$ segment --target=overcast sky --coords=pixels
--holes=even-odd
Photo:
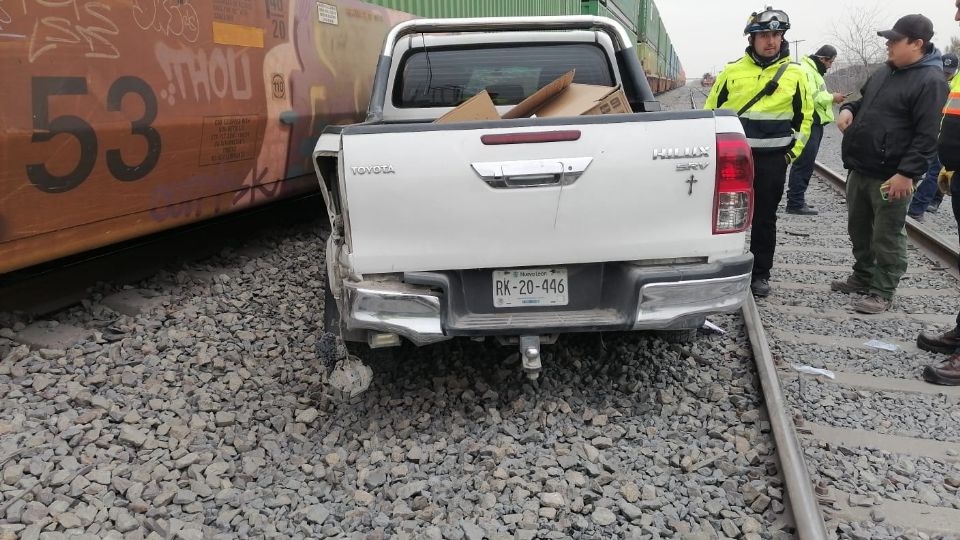
[[[707,71],[719,71],[726,63],[741,57],[747,43],[742,31],[750,14],[768,4],[787,12],[791,19],[791,29],[786,36],[792,45],[791,52],[807,55],[812,53],[824,43],[830,43],[831,25],[834,20],[843,23],[851,10],[866,9],[880,9],[889,29],[900,16],[910,13],[922,13],[933,21],[935,30],[934,43],[942,50],[952,36],[960,36],[960,23],[954,22],[955,0],[789,0],[777,2],[768,0],[655,0],[688,77],[697,78]],[[794,40],[807,40],[799,44]]]

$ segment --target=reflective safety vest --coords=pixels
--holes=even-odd
[[[812,99],[814,104],[815,120],[824,125],[834,121],[833,98],[833,94],[826,89],[825,81],[823,76],[819,71],[815,60],[808,56],[801,58],[801,64],[808,76],[811,90],[813,92]]]
[[[960,76],[955,76],[952,82],[948,100],[944,109],[944,113],[938,145],[938,153],[942,164],[947,170],[960,171]],[[955,173],[954,184],[960,180],[960,176]]]
[[[737,112],[757,95],[775,75],[782,64],[790,63],[779,80],[778,89],[771,95],[765,96],[739,116],[750,146],[756,151],[786,151],[791,161],[799,157],[810,134],[814,109],[809,79],[799,64],[792,63],[788,56],[764,68],[758,65],[749,54],[745,54],[742,58],[727,65],[717,78],[704,105],[705,109],[728,109]]]
[[[960,115],[960,75],[955,75],[952,81],[949,97],[946,105],[944,109],[944,115]]]

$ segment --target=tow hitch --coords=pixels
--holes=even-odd
[[[523,369],[526,374],[528,379],[535,380],[539,378],[542,367],[540,337],[536,335],[531,336],[521,336],[519,340],[520,346],[520,351]]]

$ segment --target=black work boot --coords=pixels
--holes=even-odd
[[[953,386],[960,386],[960,355],[954,355],[937,365],[929,365],[925,367],[922,376],[925,381],[933,384]]]
[[[818,215],[818,211],[814,209],[808,205],[804,204],[803,206],[797,208],[787,207],[785,212],[789,214],[802,215]]]
[[[771,292],[771,288],[769,284],[769,280],[764,278],[753,278],[751,285],[751,290],[754,296],[762,298],[768,296]]]
[[[953,354],[960,350],[960,327],[954,327],[953,329],[938,335],[933,335],[925,333],[918,334],[917,343],[918,348],[926,351],[944,354]]]

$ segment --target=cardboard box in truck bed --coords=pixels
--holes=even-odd
[[[487,91],[480,92],[437,120],[436,123],[444,123],[536,117],[563,117],[588,115],[631,113],[629,104],[621,86],[614,87],[577,84],[573,83],[575,71],[570,71],[542,88],[505,113],[502,117],[498,114],[495,106]]]

